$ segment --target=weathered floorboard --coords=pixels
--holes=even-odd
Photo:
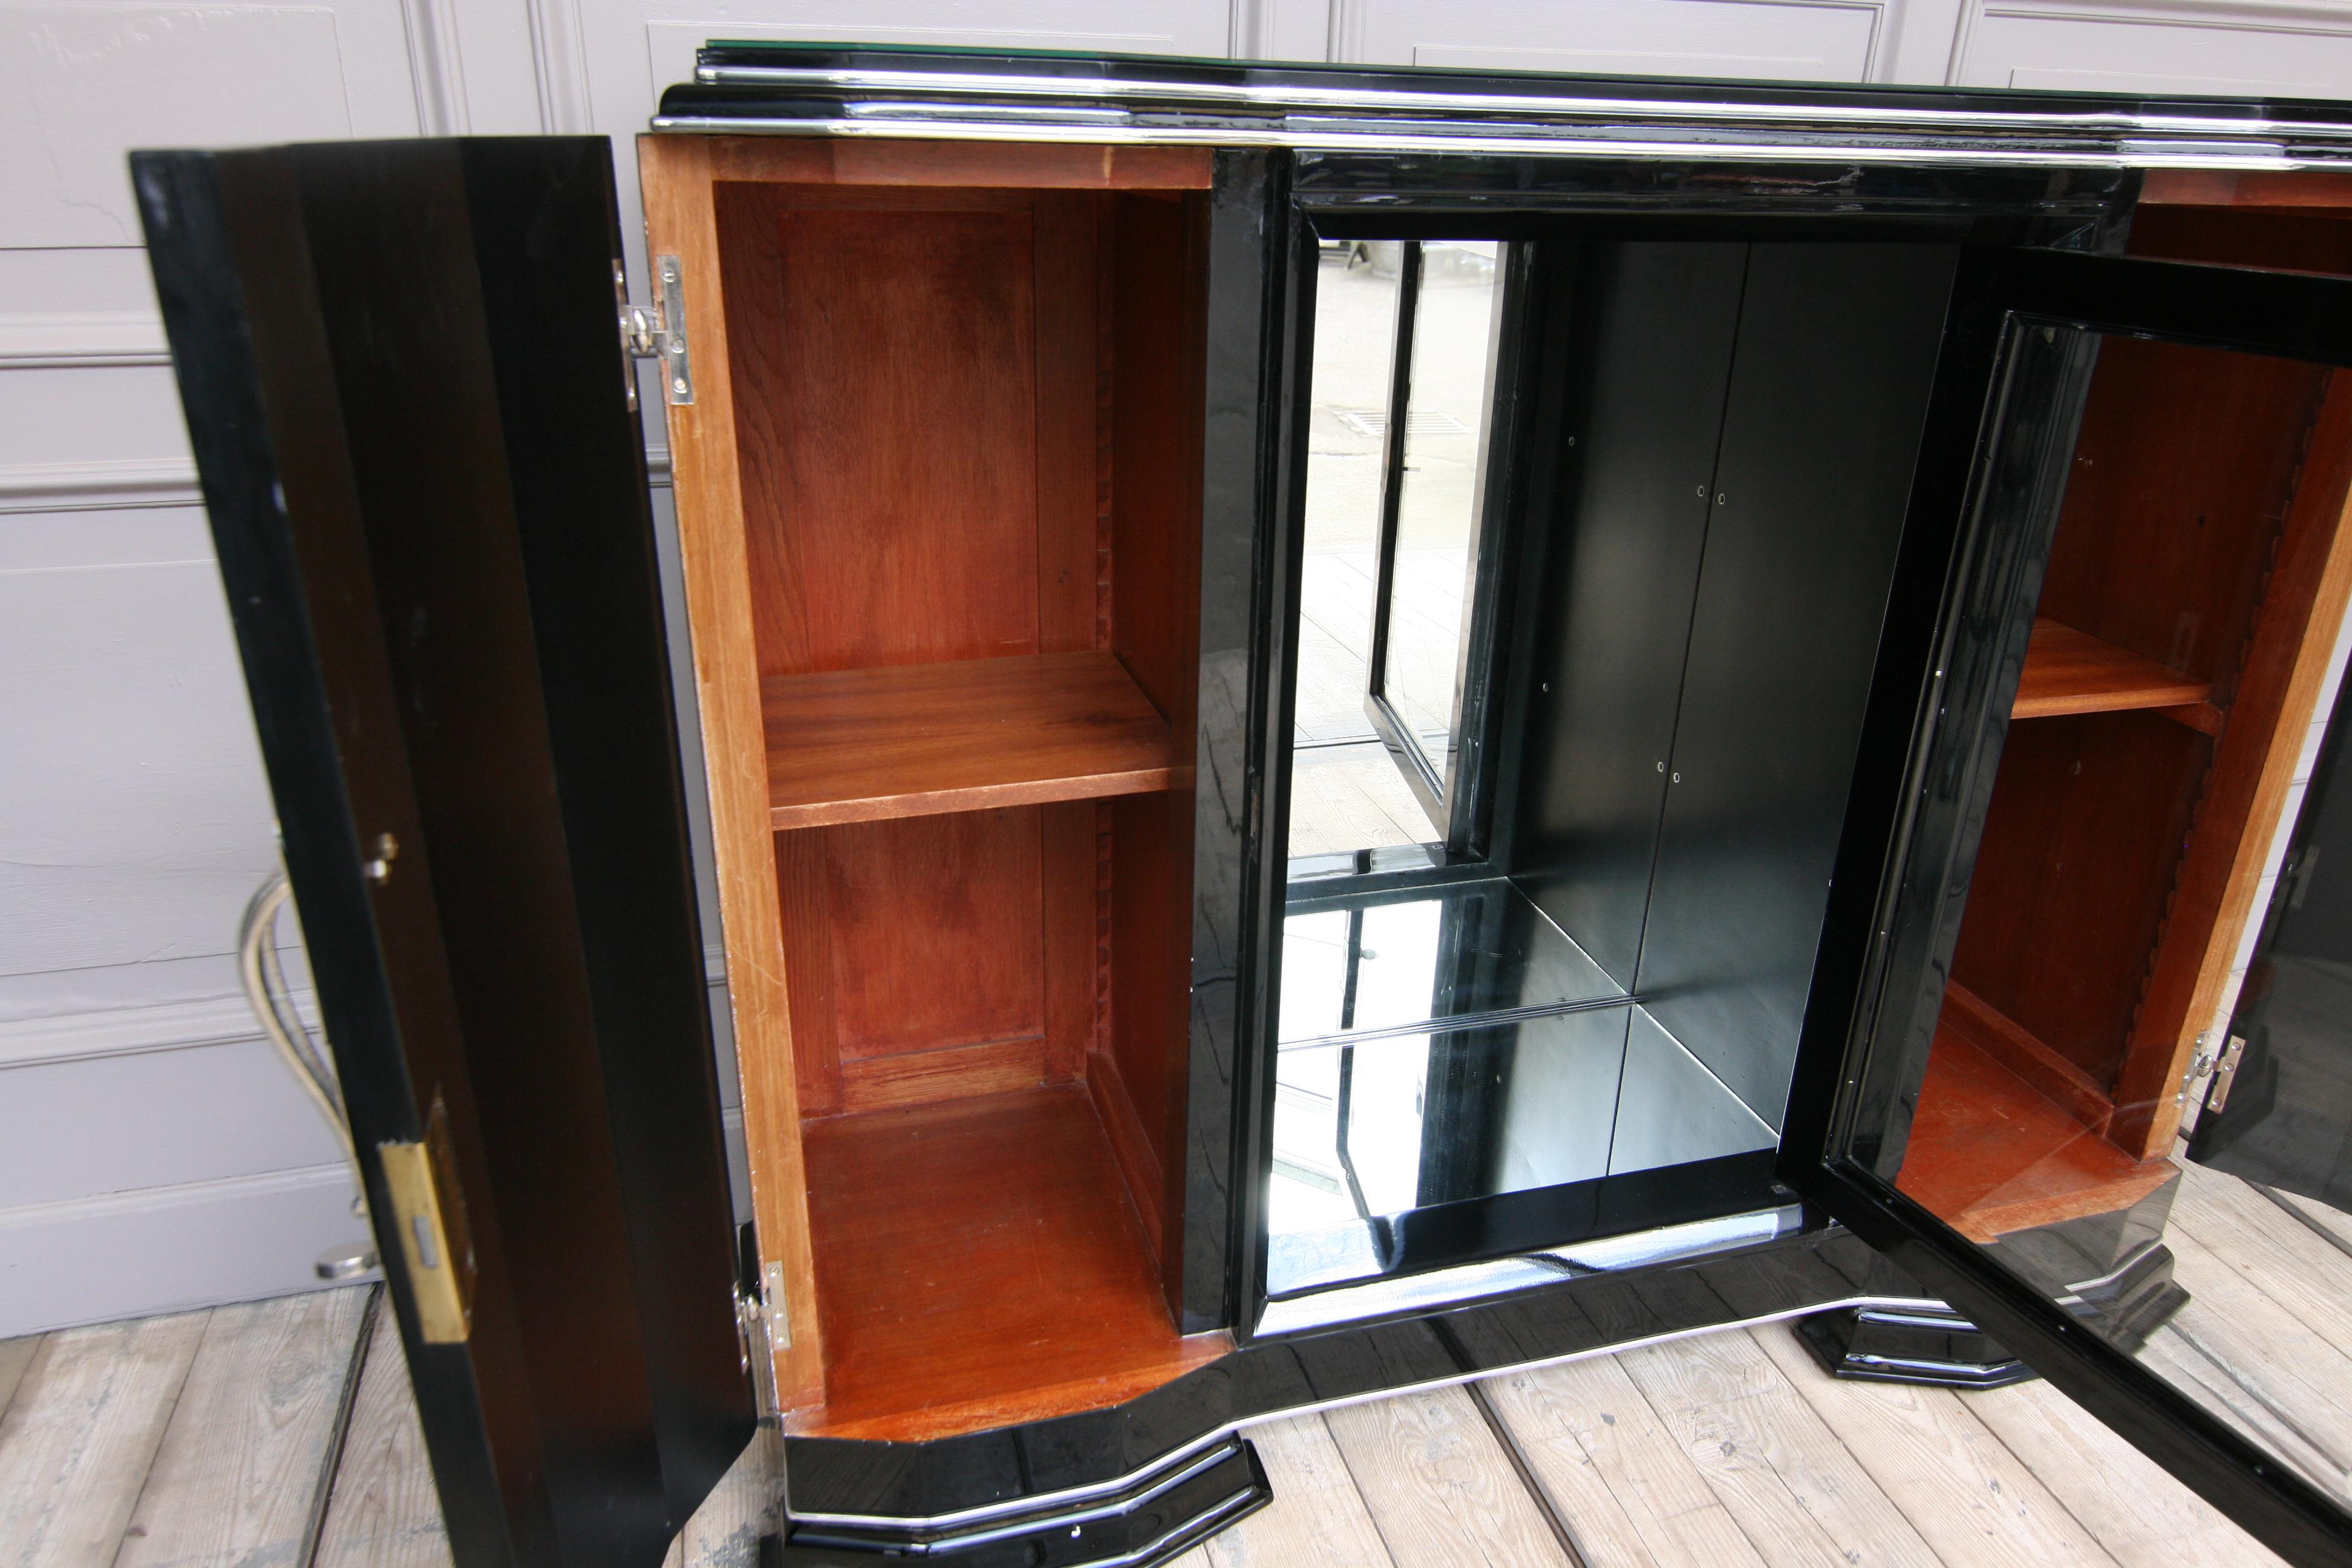
[[[423,1438],[394,1313],[381,1312],[365,1360],[339,1468],[335,1475],[318,1559],[320,1568],[447,1568],[452,1560],[423,1445]]]
[[[1838,1381],[1824,1374],[1788,1328],[1757,1330],[1755,1337],[1790,1384],[1838,1434],[1868,1474],[1937,1555],[1953,1567],[2000,1564],[2013,1568],[2112,1568],[2116,1562],[2051,1492],[1966,1406],[1964,1395],[1952,1391],[1896,1384]]]
[[[118,1568],[227,1568],[229,1564],[297,1560],[320,1475],[332,1444],[333,1427],[370,1288],[362,1287],[214,1309],[114,1563]]]
[[[1449,1388],[1339,1408],[1327,1414],[1326,1423],[1398,1568],[1534,1568],[1569,1563],[1539,1508],[1520,1485],[1507,1456],[1464,1389]]]
[[[1838,1436],[1791,1384],[1748,1331],[1700,1336],[1625,1353],[1617,1359],[1765,1560],[1774,1564],[1844,1562],[1879,1568],[1936,1568],[1939,1561],[1911,1523],[1886,1497]]]
[[[36,1334],[0,1342],[0,1418],[5,1418],[21,1378],[41,1345],[44,1336]]]
[[[1755,1568],[1765,1560],[1710,1489],[1683,1445],[1667,1431],[1617,1356],[1601,1356],[1493,1380],[1486,1386],[1495,1408],[1538,1477],[1561,1503],[1572,1529],[1580,1517],[1568,1499],[1588,1468],[1628,1519],[1649,1560],[1664,1568]],[[1577,1480],[1554,1481],[1563,1472],[1575,1472]]]
[[[2280,1568],[2278,1558],[2116,1434],[2045,1383],[2034,1382],[1969,1395],[1969,1408],[2061,1500],[2078,1521],[2126,1568],[2174,1568],[2191,1563],[2202,1568]]]
[[[1321,1415],[1308,1414],[1257,1426],[1245,1434],[1256,1447],[1275,1495],[1271,1505],[1207,1542],[1204,1552],[1215,1568],[1393,1568],[1393,1561],[1356,1480]]]
[[[0,1431],[0,1563],[9,1568],[82,1568],[110,1562],[121,1541],[211,1313],[198,1312],[51,1332],[24,1372]]]

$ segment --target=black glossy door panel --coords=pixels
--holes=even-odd
[[[456,1557],[461,1563],[653,1563],[749,1435],[752,1413],[734,1341],[732,1231],[641,444],[613,321],[616,226],[608,143],[574,140],[339,144],[229,154],[140,154],[133,172],[284,842]],[[416,1139],[444,1110],[480,1273],[464,1340],[424,1338],[376,1147]]]

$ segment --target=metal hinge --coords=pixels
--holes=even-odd
[[[2220,1114],[2224,1109],[2247,1042],[2243,1037],[2234,1035],[2230,1037],[2216,1065],[2205,1101],[2205,1114]]]
[[[376,1145],[424,1342],[430,1343],[463,1343],[468,1339],[476,1276],[476,1262],[462,1196],[457,1185],[454,1153],[445,1105],[436,1095],[422,1142],[386,1141]]]
[[[622,342],[631,360],[650,358],[659,360],[666,403],[690,405],[694,399],[679,260],[676,256],[654,257],[657,302],[651,308],[628,301],[625,271],[617,260],[613,267]],[[635,407],[635,379],[633,373],[628,378],[631,406]]]
[[[782,1407],[775,1378],[774,1357],[778,1351],[791,1347],[791,1329],[785,1298],[782,1264],[770,1262],[762,1270],[761,1289],[756,1293],[739,1287],[736,1295],[739,1343],[744,1369],[751,1379],[756,1408],[761,1420],[779,1416]]]

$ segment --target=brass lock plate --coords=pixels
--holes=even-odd
[[[428,1343],[463,1343],[468,1339],[476,1281],[476,1262],[462,1195],[457,1182],[454,1153],[446,1105],[436,1092],[423,1142],[386,1141],[377,1145],[424,1341]]]

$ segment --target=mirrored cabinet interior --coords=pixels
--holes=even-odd
[[[653,1563],[764,1417],[782,1426],[782,1562],[827,1568],[895,1554],[1055,1568],[1170,1561],[1267,1500],[1252,1422],[1676,1335],[1790,1319],[1839,1375],[1983,1386],[2042,1372],[2298,1563],[2352,1521],[2198,1395],[2131,1363],[2189,1299],[2166,1243],[2179,1150],[2352,588],[2352,124],[2329,105],[1783,88],[714,43],[637,145],[649,276],[630,289],[606,143],[555,137],[138,155],[133,169],[286,847],[451,1538],[461,1563]],[[697,904],[681,748],[699,740],[718,930]],[[646,436],[667,437],[676,550],[647,500]],[[730,1051],[713,1037],[703,953],[723,949]],[[744,1191],[730,1191],[725,1105],[740,1103]]]

